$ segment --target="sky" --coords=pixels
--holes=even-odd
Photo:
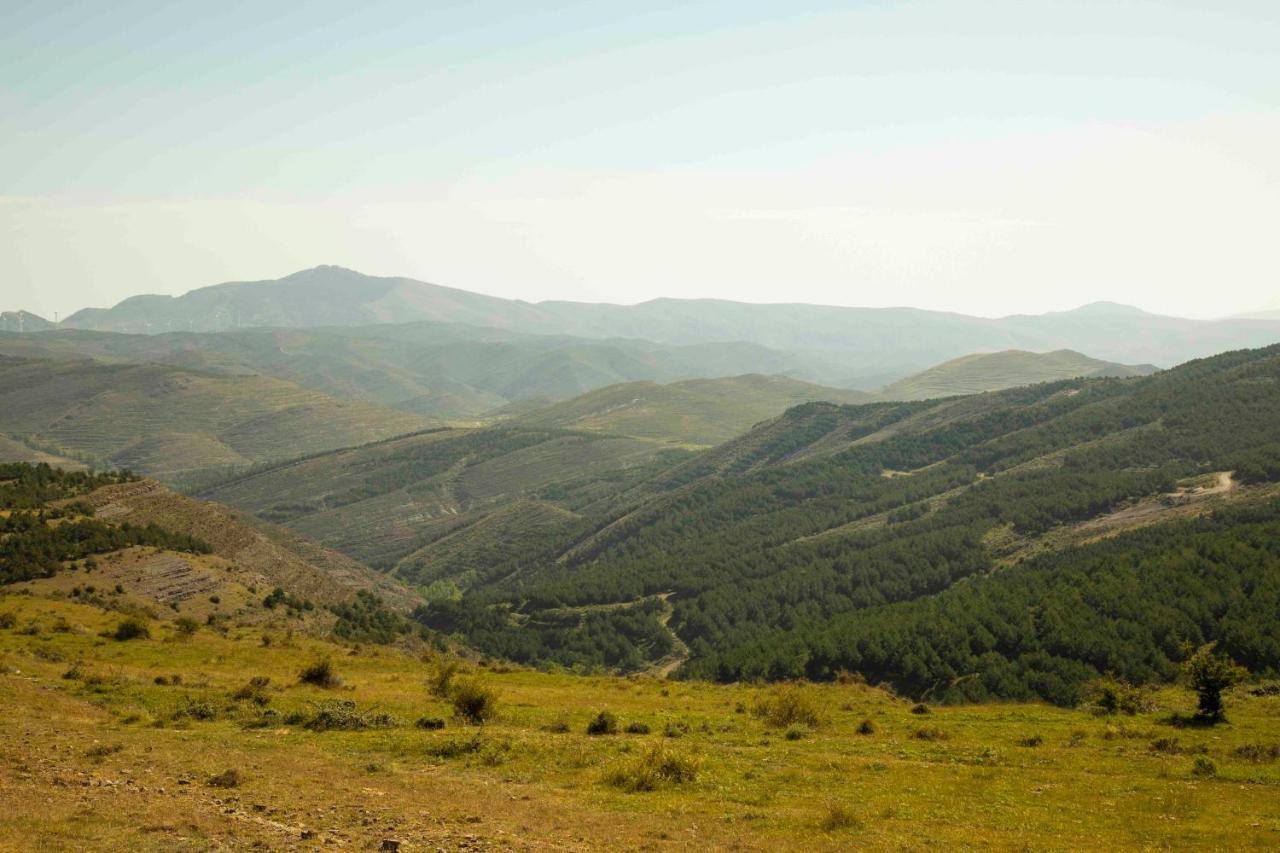
[[[1058,310],[1106,299],[1172,315],[1211,317],[1280,306],[1280,8],[1274,0],[902,0],[898,2],[533,2],[514,0],[343,2],[78,2],[0,1],[0,308],[61,315],[145,292],[176,294],[221,281],[275,278],[317,264],[338,264],[376,275],[402,275],[510,298],[635,302],[665,296],[876,306],[904,305],[990,316]]]

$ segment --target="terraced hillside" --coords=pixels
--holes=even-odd
[[[263,469],[203,490],[198,496],[243,508],[369,564],[392,571],[408,580],[426,584],[443,578],[440,570],[431,570],[432,543],[448,541],[451,545],[438,545],[466,564],[497,548],[506,560],[518,557],[523,543],[512,526],[532,527],[542,535],[570,522],[609,496],[691,455],[647,440],[559,430],[499,427],[481,430],[442,429],[316,456]]]
[[[1072,350],[1037,353],[1015,350],[1001,352],[973,354],[946,362],[888,385],[876,396],[890,400],[917,400],[978,393],[1079,377],[1128,377],[1146,375],[1158,370],[1153,365],[1126,365],[1094,359]]]
[[[211,625],[233,621],[326,633],[334,628],[342,609],[367,599],[389,612],[407,613],[419,600],[400,584],[353,561],[230,508],[178,495],[155,481],[114,473],[88,474],[20,464],[0,466],[0,589],[5,594],[31,594],[99,601],[124,612],[156,614],[160,610]],[[278,601],[267,598],[279,588]]]
[[[1109,669],[1137,681],[1166,680],[1174,675],[1182,643],[1217,642],[1254,671],[1280,667],[1280,558],[1272,544],[1280,538],[1280,348],[1229,353],[1135,380],[1075,379],[965,398],[852,406],[806,403],[740,438],[608,496],[584,530],[510,562],[511,571],[479,579],[457,602],[434,601],[421,615],[433,629],[460,634],[491,653],[528,661],[611,662],[583,650],[604,633],[588,619],[564,621],[565,608],[592,610],[661,653],[661,613],[644,603],[666,594],[675,607],[668,625],[692,652],[682,674],[723,679],[796,677],[827,678],[842,668],[908,692],[958,698],[1037,697],[1070,704],[1086,680]],[[1203,565],[1185,554],[1210,554]]]
[[[262,375],[230,377],[149,364],[104,364],[86,360],[60,361],[0,357],[0,431],[31,447],[104,467],[126,467],[166,479],[207,469],[232,468],[375,440],[421,428],[428,422],[420,417],[372,405],[344,402]]]
[[[651,382],[628,383],[611,386],[518,417],[515,422],[527,426],[585,430],[707,446],[722,443],[794,405],[820,400],[841,403],[860,402],[869,398],[865,393],[820,386],[784,377],[754,374],[720,379],[700,379],[661,385]]]

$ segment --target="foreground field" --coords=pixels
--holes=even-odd
[[[256,845],[270,849],[376,849],[393,840],[406,849],[717,849],[985,847],[1048,849],[1158,848],[1261,849],[1280,846],[1280,697],[1238,692],[1229,703],[1230,723],[1213,728],[1175,728],[1168,719],[1193,707],[1191,695],[1173,689],[1158,693],[1150,713],[1107,717],[1041,705],[935,707],[925,714],[878,690],[855,684],[803,688],[795,721],[776,727],[754,711],[786,689],[551,674],[463,665],[500,694],[499,717],[484,726],[467,726],[428,688],[440,661],[390,648],[355,648],[239,628],[224,636],[203,628],[184,638],[176,625],[151,622],[149,639],[113,640],[121,615],[61,600],[12,595],[0,601],[0,682],[0,848],[199,850]],[[301,669],[328,656],[343,684],[327,689],[298,683]],[[618,715],[619,733],[589,737],[587,723],[602,709]],[[642,770],[666,764],[695,777],[647,786]],[[444,729],[419,728],[419,719],[443,719]],[[811,709],[821,718],[813,728],[803,719]],[[269,678],[264,688],[248,685],[254,675]]]

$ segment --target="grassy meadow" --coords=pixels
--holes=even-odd
[[[1178,727],[1170,719],[1194,710],[1194,695],[1177,687],[1153,693],[1147,712],[1111,715],[1033,704],[919,707],[866,685],[763,686],[544,673],[389,647],[342,645],[248,627],[218,631],[170,621],[144,621],[149,637],[114,639],[124,616],[57,596],[8,595],[0,603],[0,849],[377,849],[396,841],[402,849],[1106,849],[1129,848],[1274,849],[1280,845],[1280,696],[1246,685],[1228,695],[1228,722],[1211,728]],[[496,701],[496,714],[477,726],[460,717],[450,696],[476,695]],[[301,684],[302,670],[327,659],[337,684]]]

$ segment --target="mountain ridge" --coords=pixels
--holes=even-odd
[[[1069,348],[1111,361],[1149,363],[1165,367],[1239,346],[1263,346],[1280,340],[1280,322],[1231,320],[1205,321],[1155,315],[1129,306],[1095,303],[1065,312],[988,318],[910,308],[864,308],[786,303],[758,304],[719,300],[684,300],[666,297],[632,305],[563,301],[531,302],[501,298],[402,277],[373,277],[340,267],[326,266],[301,271],[277,280],[214,285],[150,302],[127,301],[109,309],[85,309],[64,320],[63,327],[135,332],[170,330],[212,331],[251,326],[311,327],[428,320],[454,322],[540,334],[562,334],[593,338],[638,338],[666,344],[743,341],[795,353],[820,353],[845,364],[845,375],[813,377],[827,384],[855,387],[853,379],[897,371],[900,376],[973,351],[1013,349],[1044,351]]]

